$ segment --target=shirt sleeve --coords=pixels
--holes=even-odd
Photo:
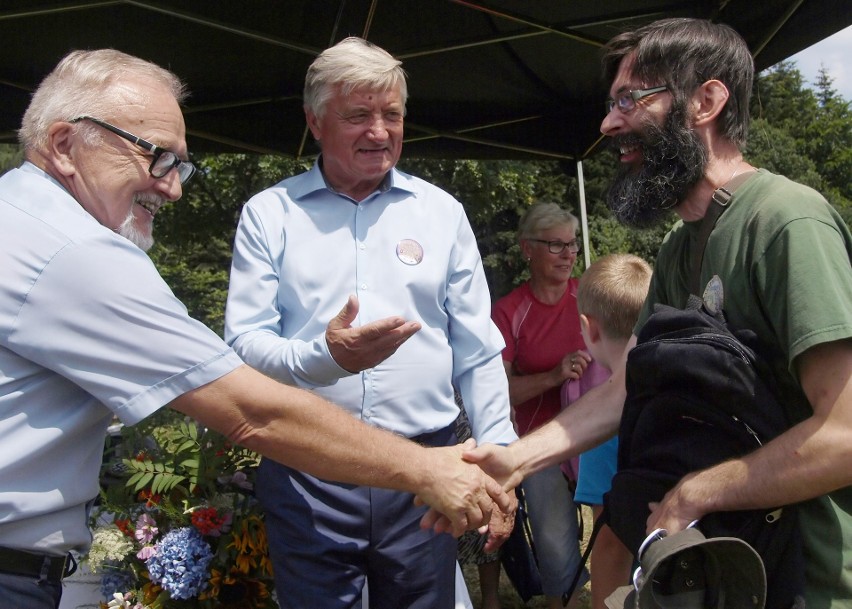
[[[281,314],[278,303],[281,261],[286,243],[284,216],[279,209],[267,213],[265,205],[272,203],[279,206],[284,203],[276,197],[274,201],[265,200],[262,192],[244,207],[236,233],[225,319],[225,339],[246,363],[280,382],[309,389],[325,386],[349,374],[334,361],[328,349],[324,333],[309,340],[286,338],[282,336]]]
[[[243,363],[214,332],[188,315],[185,307],[173,294],[143,251],[111,235],[66,246],[51,259],[27,294],[9,338],[9,346],[21,356],[68,379],[112,410],[127,424],[134,424],[182,394],[217,379]]]
[[[755,266],[755,280],[762,307],[769,317],[769,329],[787,355],[787,367],[795,375],[793,363],[796,357],[816,345],[845,339],[852,336],[852,285],[852,243],[844,239],[837,225],[824,218],[799,218],[787,224],[768,245],[765,253]]]
[[[449,326],[454,366],[454,382],[461,395],[471,423],[473,437],[480,443],[488,442],[506,444],[517,439],[510,420],[508,382],[502,362],[501,354],[505,344],[502,336],[490,316],[490,296],[475,238],[466,217],[462,216],[457,231],[457,244],[452,257],[448,284],[446,308],[449,314]]]

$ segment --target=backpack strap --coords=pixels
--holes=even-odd
[[[715,190],[711,198],[710,204],[702,220],[696,242],[692,249],[689,284],[690,293],[700,297],[700,274],[705,248],[710,235],[718,219],[727,208],[731,198],[739,187],[755,174],[757,170],[751,170],[736,176],[723,186]]]
[[[604,506],[604,511],[595,519],[592,531],[585,550],[581,558],[581,561],[576,570],[571,583],[568,589],[562,596],[562,605],[566,606],[578,586],[581,577],[591,554],[594,543],[601,529],[607,522],[607,508]],[[580,530],[584,528],[581,525]]]

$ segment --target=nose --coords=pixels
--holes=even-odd
[[[380,116],[376,116],[371,122],[368,130],[368,134],[372,139],[379,140],[385,140],[388,136],[388,130],[383,118]]]
[[[177,201],[182,197],[182,187],[177,169],[173,169],[164,176],[155,180],[155,188],[165,199],[172,202]]]
[[[614,108],[605,115],[600,126],[600,130],[603,135],[610,136],[623,125],[623,114],[614,107]]]

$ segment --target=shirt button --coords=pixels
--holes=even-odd
[[[361,284],[361,286],[360,286],[362,290],[366,290],[368,286],[364,283],[365,284]]]

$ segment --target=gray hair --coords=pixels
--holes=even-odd
[[[618,35],[607,43],[602,59],[604,74],[609,84],[613,81],[623,58],[634,53],[636,58],[631,72],[649,85],[666,84],[675,101],[683,106],[698,87],[708,80],[719,80],[728,88],[730,95],[719,117],[720,133],[741,148],[746,145],[749,123],[749,108],[754,70],[753,59],[743,38],[732,27],[701,19],[673,18],[658,21]]]
[[[579,225],[579,220],[570,212],[562,208],[555,203],[535,203],[528,208],[519,221],[518,238],[523,239],[534,237],[541,232],[559,226],[570,225],[576,235]]]
[[[144,78],[164,85],[171,93],[179,104],[187,97],[187,92],[182,82],[172,73],[150,62],[112,49],[102,49],[89,51],[74,51],[65,56],[37,88],[24,115],[17,137],[26,150],[38,150],[46,147],[49,127],[56,122],[73,120],[82,116],[92,116],[105,120],[113,118],[117,107],[130,102],[145,101],[141,93],[131,91],[118,85],[129,76]],[[93,144],[97,138],[87,137],[87,143]],[[86,133],[95,133],[94,129],[89,128]]]
[[[356,37],[349,37],[322,52],[312,63],[307,72],[303,96],[304,107],[318,117],[322,117],[327,103],[335,93],[334,88],[339,85],[341,94],[347,96],[357,89],[362,88],[379,91],[388,91],[398,86],[404,111],[407,99],[406,73],[401,66],[401,62],[381,48],[363,39]]]

